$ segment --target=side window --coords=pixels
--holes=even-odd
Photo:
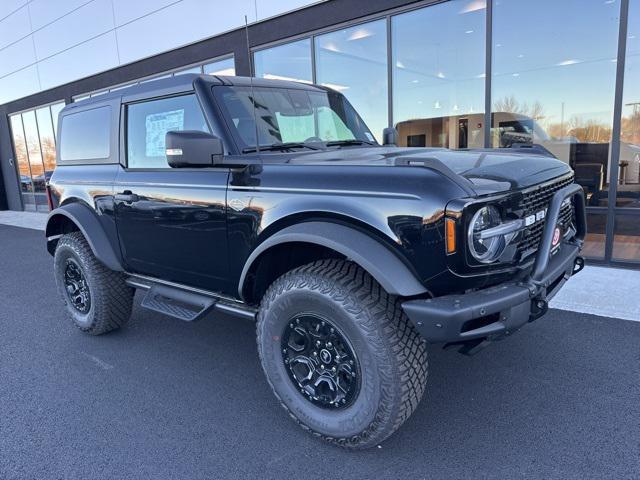
[[[60,142],[60,161],[96,160],[109,158],[110,152],[110,146],[111,108],[106,106],[65,115],[62,120],[62,126]]]
[[[165,136],[168,131],[189,130],[209,131],[202,111],[194,94],[179,96],[127,105],[127,164],[129,168],[169,168],[165,154]]]

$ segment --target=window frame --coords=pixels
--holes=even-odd
[[[153,97],[137,98],[132,98],[128,101],[122,100],[120,112],[120,129],[122,133],[121,137],[120,150],[122,153],[120,159],[120,165],[128,172],[143,172],[147,171],[151,172],[184,171],[203,170],[203,168],[184,168],[176,169],[167,164],[165,167],[129,167],[129,160],[128,140],[129,134],[129,114],[128,110],[129,106],[191,95],[195,98],[197,104],[211,134],[212,127],[202,107],[195,90],[182,90]]]
[[[89,165],[112,164],[117,163],[117,158],[118,153],[117,142],[114,141],[118,133],[115,127],[117,125],[116,116],[118,111],[115,107],[115,103],[114,98],[104,102],[98,102],[78,108],[64,109],[60,112],[58,120],[59,124],[59,129],[56,135],[57,140],[56,145],[56,158],[57,166],[76,165]],[[63,131],[64,133],[63,122],[68,116],[81,114],[91,110],[95,110],[106,107],[109,111],[109,119],[108,152],[107,157],[71,159],[65,159],[62,157]]]

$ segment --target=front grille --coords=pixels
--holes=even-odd
[[[519,203],[518,208],[523,218],[537,213],[548,208],[552,197],[557,191],[570,184],[575,180],[572,174],[559,180],[531,188],[523,191],[523,196]],[[541,219],[527,228],[520,234],[520,238],[517,244],[517,249],[521,259],[524,259],[536,251],[540,242],[545,223],[545,219]],[[564,233],[573,220],[574,212],[573,202],[569,202],[561,208],[559,219],[559,224],[562,228]]]

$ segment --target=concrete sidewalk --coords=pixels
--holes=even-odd
[[[40,230],[44,231],[48,214],[44,213],[30,212],[6,211],[0,211],[0,224]]]
[[[634,270],[604,267],[587,266],[580,274],[570,280],[551,302],[550,307],[559,309],[636,321],[640,321],[640,271]],[[0,224],[9,225],[39,230],[44,230],[46,224],[47,214],[30,212],[0,211]]]

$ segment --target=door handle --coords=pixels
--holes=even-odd
[[[137,194],[133,194],[130,190],[126,190],[123,192],[115,195],[114,197],[115,201],[118,201],[126,203],[131,203],[139,201],[139,197]]]

